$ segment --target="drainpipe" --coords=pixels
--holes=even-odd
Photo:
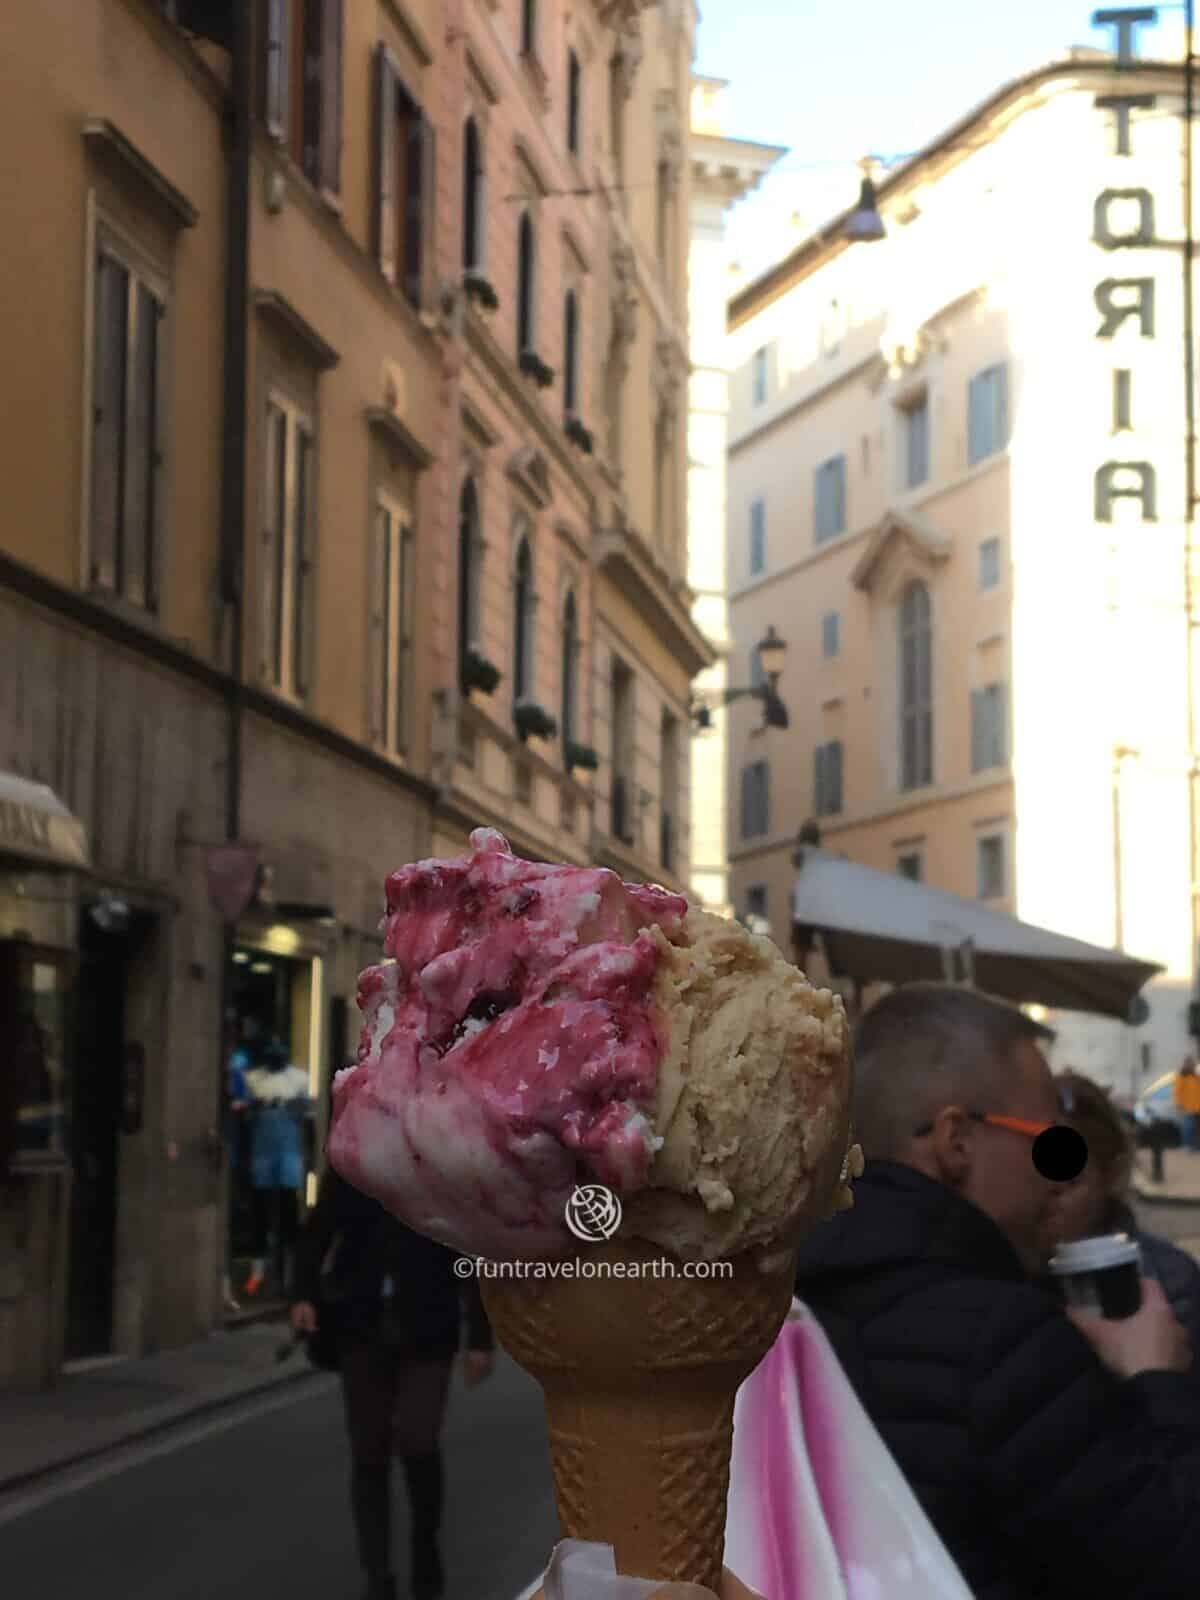
[[[225,802],[225,838],[231,843],[239,838],[243,723],[245,538],[247,422],[250,190],[253,125],[253,7],[236,0],[231,5],[232,23],[231,95],[229,99],[226,146],[229,158],[227,205],[227,252],[225,290],[221,492],[220,511],[220,597],[228,622],[227,732]],[[219,1172],[223,1148],[220,1133],[225,1067],[225,1025],[234,937],[233,925],[224,924],[220,981],[219,1066],[216,1083],[216,1144],[214,1160]]]

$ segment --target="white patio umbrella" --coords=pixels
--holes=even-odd
[[[984,991],[1013,1002],[1089,1012],[1128,1020],[1141,1020],[1130,1007],[1147,981],[1164,969],[1160,965],[1033,926],[985,905],[807,847],[798,852],[800,869],[793,891],[793,933],[803,948],[820,931],[833,972],[861,984],[965,978]]]

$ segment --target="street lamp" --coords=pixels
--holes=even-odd
[[[886,238],[886,230],[878,209],[877,193],[871,174],[871,161],[863,162],[863,175],[858,203],[854,211],[849,214],[843,228],[843,237],[850,242],[878,242]]]
[[[757,657],[765,680],[761,685],[694,694],[689,710],[695,730],[705,730],[711,727],[713,710],[745,697],[762,699],[764,706],[764,726],[785,729],[789,726],[788,712],[778,695],[777,688],[787,651],[786,642],[777,633],[772,623],[756,648]]]

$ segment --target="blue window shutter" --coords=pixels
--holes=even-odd
[[[839,533],[844,531],[846,526],[846,462],[844,456],[835,457],[834,468],[834,473],[836,500],[836,513],[834,531]]]
[[[830,785],[831,792],[830,801],[830,809],[832,813],[840,813],[843,808],[843,746],[841,740],[836,740],[829,745]]]
[[[977,377],[970,380],[968,388],[968,465],[974,465],[980,457],[979,446],[980,418],[980,379]]]
[[[1008,443],[1009,425],[1008,388],[1008,366],[1005,362],[994,369],[996,430],[993,447],[997,450],[1003,450]]]

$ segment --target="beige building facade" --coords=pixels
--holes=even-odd
[[[53,0],[4,25],[3,113],[29,159],[0,178],[8,230],[2,297],[15,306],[5,363],[7,512],[0,545],[0,829],[0,978],[17,1032],[0,1112],[0,1385],[51,1382],[67,1363],[178,1345],[211,1330],[259,1244],[244,1156],[226,1099],[228,1052],[278,1039],[307,1074],[316,1110],[299,1204],[312,1197],[330,1076],[356,1049],[356,974],[377,957],[383,873],[403,861],[460,849],[470,826],[494,822],[527,854],[604,860],[631,875],[687,881],[686,710],[690,677],[712,658],[690,618],[684,566],[687,174],[682,152],[695,15],[688,5],[436,5],[433,0],[279,0],[239,9],[169,0]]]
[[[725,690],[745,685],[730,668],[726,547],[726,473],[729,396],[728,391],[726,306],[732,281],[727,213],[762,180],[784,153],[780,148],[731,138],[726,132],[725,80],[698,76],[693,79],[689,147],[692,184],[689,251],[689,323],[691,358],[688,427],[688,539],[689,581],[695,596],[692,616],[717,653],[716,663],[696,679],[695,704],[708,712],[707,727],[694,729],[691,745],[692,895],[706,910],[726,916],[735,914],[729,893],[726,787],[728,715],[723,708]]]
[[[1180,71],[1169,64],[1126,63],[1081,51],[1006,86],[878,186],[886,239],[850,245],[835,222],[736,295],[729,306],[734,368],[729,471],[729,558],[734,671],[750,672],[752,645],[773,622],[789,646],[780,692],[792,716],[789,732],[756,730],[754,711],[735,708],[730,769],[734,905],[768,916],[775,938],[789,940],[793,845],[801,823],[815,816],[825,848],[984,902],[1038,925],[1163,963],[1165,974],[1148,989],[1151,1019],[1138,1030],[1064,1011],[1055,1057],[1130,1093],[1175,1064],[1187,1046],[1186,1011],[1194,968],[1194,659],[1187,573],[1194,570],[1185,487]],[[1111,96],[1153,99],[1113,107]]]

